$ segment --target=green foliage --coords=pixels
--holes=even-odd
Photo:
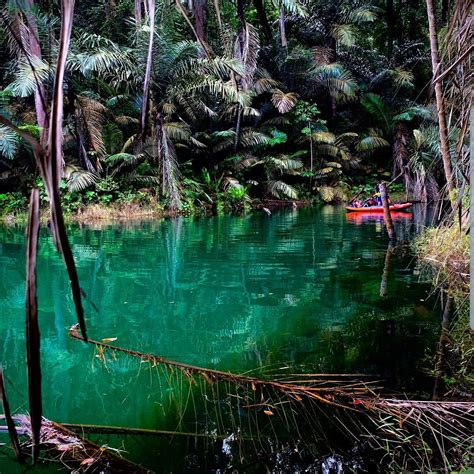
[[[20,212],[24,212],[28,206],[28,199],[23,193],[19,192],[14,192],[10,193],[0,193],[0,215],[13,214]]]
[[[426,83],[429,65],[420,40],[425,41],[426,30],[414,31],[411,22],[418,14],[404,6],[396,22],[397,40],[388,47],[386,20],[374,3],[347,0],[271,1],[264,6],[268,23],[281,19],[279,44],[285,34],[288,45],[280,48],[265,31],[264,18],[247,2],[242,26],[237,20],[234,4],[214,6],[205,16],[204,43],[208,44],[210,54],[205,53],[183,16],[168,4],[156,2],[156,18],[145,129],[141,130],[144,75],[150,34],[147,18],[135,23],[132,2],[111,2],[76,11],[73,35],[67,62],[65,85],[64,141],[66,164],[62,197],[71,206],[159,201],[175,210],[213,208],[270,197],[281,199],[320,196],[319,188],[339,189],[342,182],[363,183],[396,169],[406,169],[418,188],[435,188],[440,169],[439,151],[431,125],[433,115],[414,86]],[[37,139],[41,133],[35,122],[36,79],[41,80],[48,98],[54,76],[54,60],[59,21],[42,3],[36,5],[41,23],[39,34],[43,59],[27,58],[7,29],[1,38],[6,51],[0,95],[0,112]],[[36,178],[35,162],[30,147],[10,129],[0,125],[0,175],[9,188],[24,189]],[[407,136],[399,137],[400,123],[406,126]],[[400,152],[393,166],[391,146]],[[188,11],[190,23],[196,20],[192,9]],[[405,146],[396,148],[398,139],[405,140]]]

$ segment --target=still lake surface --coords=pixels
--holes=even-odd
[[[382,380],[388,389],[406,393],[429,394],[432,382],[426,374],[426,352],[432,350],[438,337],[439,319],[435,298],[430,296],[430,285],[420,280],[416,265],[406,246],[397,248],[389,262],[386,296],[379,296],[388,243],[381,216],[346,215],[343,207],[326,206],[318,209],[279,210],[269,216],[257,213],[248,215],[173,219],[139,223],[70,226],[68,230],[83,289],[98,311],[85,301],[89,337],[96,339],[117,338],[112,344],[208,368],[267,376],[286,366],[293,372],[364,373]],[[76,322],[64,267],[55,251],[47,228],[41,229],[38,264],[38,297],[42,346],[44,416],[57,421],[168,430],[199,431],[196,421],[200,393],[193,394],[194,412],[177,407],[187,403],[190,392],[180,383],[125,355],[101,361],[93,346],[68,338],[68,329]],[[24,321],[25,239],[23,227],[0,227],[0,360],[4,367],[11,408],[22,413],[27,410]],[[185,469],[186,446],[175,447],[170,440],[147,440],[145,444],[134,440],[122,445],[135,460],[159,471],[164,466],[179,472]],[[413,213],[395,216],[395,226],[401,240],[409,241],[427,222],[426,209],[415,207]],[[0,472],[22,472],[14,465],[0,451]],[[169,458],[176,448],[176,458]]]

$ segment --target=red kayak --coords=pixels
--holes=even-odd
[[[373,206],[369,207],[346,207],[347,212],[353,212],[370,213],[374,212],[377,213],[383,212],[383,206]],[[412,206],[412,203],[404,203],[402,204],[394,204],[390,205],[390,211],[397,211],[402,210],[408,208]]]

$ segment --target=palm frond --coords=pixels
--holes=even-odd
[[[319,143],[332,144],[335,142],[335,136],[333,133],[322,131],[316,131],[318,132],[313,132],[311,135],[312,139],[315,143]]]
[[[280,180],[270,180],[265,183],[266,191],[270,194],[279,199],[285,198],[296,199],[298,198],[298,194],[296,190],[290,185]]]
[[[178,140],[186,142],[190,141],[191,135],[190,129],[189,125],[182,122],[166,122],[163,124],[163,128],[168,137],[173,140]]]
[[[72,164],[67,164],[64,168],[64,178],[66,182],[69,192],[81,191],[95,184],[97,180],[97,175],[91,172],[78,167]]]
[[[350,24],[342,24],[338,25],[335,25],[332,30],[332,34],[338,43],[344,46],[349,47],[353,46],[356,42],[357,32],[355,26]]]
[[[15,158],[18,150],[19,144],[19,138],[17,134],[12,130],[6,126],[0,125],[0,154],[6,158],[11,159]]]
[[[350,9],[347,14],[347,21],[356,25],[361,25],[361,24],[374,22],[377,18],[377,13],[373,6],[369,5],[363,5],[354,9]]]
[[[244,129],[240,136],[240,144],[244,147],[251,148],[266,144],[270,141],[270,137],[264,133],[258,132],[252,129]]]
[[[380,96],[376,94],[372,93],[366,93],[362,98],[360,102],[363,107],[371,114],[375,116],[380,122],[384,124],[384,126],[388,131],[392,125],[392,121],[391,112],[389,108]]]
[[[17,62],[17,68],[15,74],[15,80],[7,88],[16,96],[23,97],[27,97],[33,94],[38,89],[38,81],[42,83],[54,72],[48,64],[37,57],[32,57],[27,60],[23,58]]]
[[[392,77],[395,83],[399,87],[414,87],[414,75],[412,71],[400,68],[395,68],[392,72]]]
[[[296,105],[297,99],[297,94],[292,92],[285,93],[279,89],[276,89],[272,96],[272,102],[279,112],[283,114],[289,111]]]
[[[389,142],[381,137],[372,135],[369,135],[358,142],[356,146],[356,151],[370,154],[381,148],[390,147]]]

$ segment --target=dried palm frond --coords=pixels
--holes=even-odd
[[[189,394],[193,390],[192,401],[201,392],[203,403],[218,406],[218,425],[224,434],[228,428],[237,433],[245,410],[245,424],[255,423],[256,433],[261,432],[265,421],[271,424],[281,422],[281,427],[300,439],[305,435],[311,436],[305,447],[311,451],[310,444],[321,443],[326,451],[331,442],[327,429],[327,421],[335,430],[337,444],[346,436],[353,443],[363,438],[374,449],[387,453],[393,460],[408,469],[422,466],[426,469],[436,467],[450,461],[457,466],[463,466],[462,456],[468,453],[473,440],[471,427],[474,420],[474,408],[470,402],[438,402],[383,398],[379,393],[377,382],[361,381],[357,374],[314,374],[272,373],[272,378],[262,378],[210,369],[173,361],[164,358],[111,345],[107,340],[100,341],[88,340],[96,348],[99,361],[116,360],[119,354],[124,354],[137,360],[137,365],[149,364],[150,372],[163,373],[163,379],[170,383],[172,378],[177,377],[176,385],[189,387]],[[72,338],[83,340],[74,325],[68,333]],[[229,408],[224,417],[220,406],[223,399]],[[268,433],[269,437],[278,436],[274,430]],[[264,449],[260,439],[259,449]],[[234,417],[232,409],[239,414]],[[319,423],[320,418],[324,420],[324,424]],[[307,431],[302,431],[305,424]]]

